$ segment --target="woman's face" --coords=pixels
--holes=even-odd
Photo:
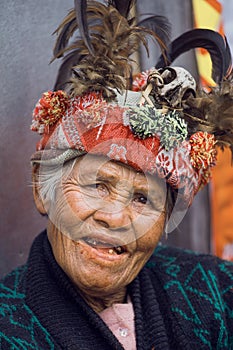
[[[49,215],[48,236],[57,262],[79,289],[83,292],[93,296],[110,295],[119,291],[126,287],[137,275],[151,255],[159,240],[163,230],[165,218],[166,185],[160,179],[137,172],[130,167],[109,160],[103,157],[97,157],[88,155],[77,160],[69,175],[63,178],[63,182],[56,192],[56,201],[49,204]]]

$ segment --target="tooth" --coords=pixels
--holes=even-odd
[[[108,253],[110,254],[114,254],[114,250],[113,249],[109,249]]]

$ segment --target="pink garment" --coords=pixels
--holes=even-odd
[[[104,310],[99,314],[100,316],[110,329],[122,345],[126,350],[136,350],[136,340],[135,336],[134,317],[134,312],[132,303],[129,299],[128,303],[122,304],[114,304],[110,307]]]

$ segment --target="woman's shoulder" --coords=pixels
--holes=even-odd
[[[54,345],[47,331],[41,324],[37,317],[26,303],[27,295],[26,297],[27,286],[26,288],[28,266],[24,264],[24,266],[17,268],[0,280],[0,347],[2,350],[15,349],[30,349],[35,347],[37,349],[54,349]],[[41,348],[39,344],[44,344]]]
[[[24,297],[25,289],[25,282],[24,284],[25,275],[27,270],[27,266],[26,264],[24,265],[19,267],[15,269],[0,280],[0,299],[8,299],[6,300],[15,299],[21,299]]]
[[[158,245],[147,265],[153,274],[156,274],[159,279],[163,282],[167,289],[176,287],[179,288],[184,288],[188,290],[195,290],[198,294],[198,290],[207,290],[205,291],[221,290],[222,295],[229,296],[233,299],[233,262],[223,260],[213,255],[209,254],[198,253],[190,250],[184,249],[163,245]]]
[[[24,281],[25,273],[27,269],[26,265],[15,269],[7,275],[2,279],[0,281],[0,343],[3,349],[12,348],[15,346],[13,338],[16,329],[26,329],[25,321],[25,312],[22,311],[25,310],[25,285]],[[20,342],[20,338],[16,341]]]
[[[194,251],[192,250],[179,248],[179,247],[170,246],[162,244],[159,244],[156,248],[148,263],[148,266],[154,266],[159,264],[161,266],[166,266],[174,264],[177,264],[184,267],[193,266],[197,264],[199,265],[202,264],[202,265],[210,268],[227,266],[225,267],[233,272],[233,262],[229,261],[223,260],[212,254],[208,254]]]
[[[157,295],[161,302],[161,305],[167,305],[166,314],[175,319],[175,324],[179,326],[182,331],[190,341],[194,339],[198,340],[205,348],[215,348],[217,343],[222,345],[222,348],[230,349],[233,345],[232,333],[233,325],[233,263],[228,261],[224,261],[213,255],[196,253],[192,251],[167,246],[159,245],[147,265],[147,273],[149,273],[153,287],[158,291]]]

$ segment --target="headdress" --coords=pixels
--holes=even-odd
[[[186,205],[190,204],[198,190],[209,181],[211,168],[216,164],[216,147],[233,146],[232,89],[231,78],[226,78],[231,62],[230,51],[226,40],[217,33],[209,30],[194,29],[184,34],[169,44],[169,26],[165,17],[154,16],[137,23],[130,11],[135,1],[109,1],[107,5],[94,1],[75,0],[75,6],[57,29],[58,36],[54,51],[54,58],[64,57],[57,79],[54,90],[45,92],[35,107],[33,114],[32,130],[39,132],[42,136],[37,146],[37,151],[32,157],[32,162],[49,165],[60,164],[85,153],[100,154],[129,165],[139,170],[160,176],[166,180],[174,190],[178,191]],[[207,93],[197,88],[194,78],[183,68],[170,66],[174,59],[184,52],[194,47],[204,47],[209,51],[213,65],[213,77],[218,85]],[[147,34],[153,36],[159,44],[162,54],[154,69],[134,75],[132,54],[138,51],[140,42],[148,49],[146,38]],[[71,37],[78,28],[80,37],[70,43]]]

